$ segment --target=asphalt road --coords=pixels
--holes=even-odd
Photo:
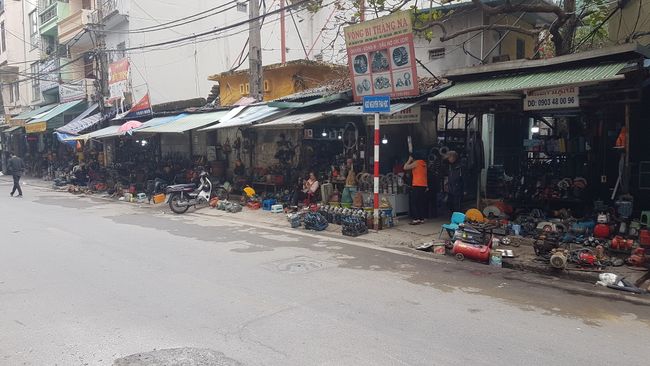
[[[573,294],[549,287],[532,285],[502,271],[478,264],[440,264],[345,241],[326,239],[285,228],[268,229],[236,222],[236,213],[230,221],[196,213],[180,216],[127,204],[81,198],[26,186],[24,199],[9,198],[10,184],[0,178],[0,218],[0,365],[161,365],[186,360],[178,365],[609,365],[648,365],[645,348],[649,334],[650,308]]]

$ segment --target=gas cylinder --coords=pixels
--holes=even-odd
[[[600,223],[596,225],[595,225],[593,233],[595,238],[607,238],[610,236],[611,232],[610,228],[608,224]]]

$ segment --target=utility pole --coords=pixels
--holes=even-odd
[[[96,8],[97,22],[94,26],[95,30],[95,37],[97,41],[97,45],[95,51],[95,56],[98,70],[97,91],[97,101],[100,107],[100,112],[104,115],[105,110],[104,99],[108,94],[108,60],[106,50],[103,13],[103,0],[96,0],[95,6]]]
[[[262,62],[261,43],[259,15],[259,0],[252,0],[248,2],[250,6],[249,15],[250,20],[249,24],[249,70],[250,74],[249,85],[250,92],[249,96],[254,98],[258,101],[263,101],[263,77]]]
[[[282,64],[286,64],[286,40],[285,17],[285,0],[280,0],[280,9],[281,7],[280,18],[281,40],[281,60]]]

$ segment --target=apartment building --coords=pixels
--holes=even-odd
[[[40,81],[38,77],[40,54],[39,46],[40,42],[38,25],[39,21],[37,8],[34,2],[19,0],[0,0],[0,80],[2,87],[2,98],[4,110],[2,115],[16,115],[33,108],[41,103],[40,90]]]

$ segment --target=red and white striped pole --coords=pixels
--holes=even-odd
[[[374,203],[374,227],[377,231],[379,227],[379,164],[380,133],[380,113],[374,113],[374,133],[375,131],[374,140]]]

